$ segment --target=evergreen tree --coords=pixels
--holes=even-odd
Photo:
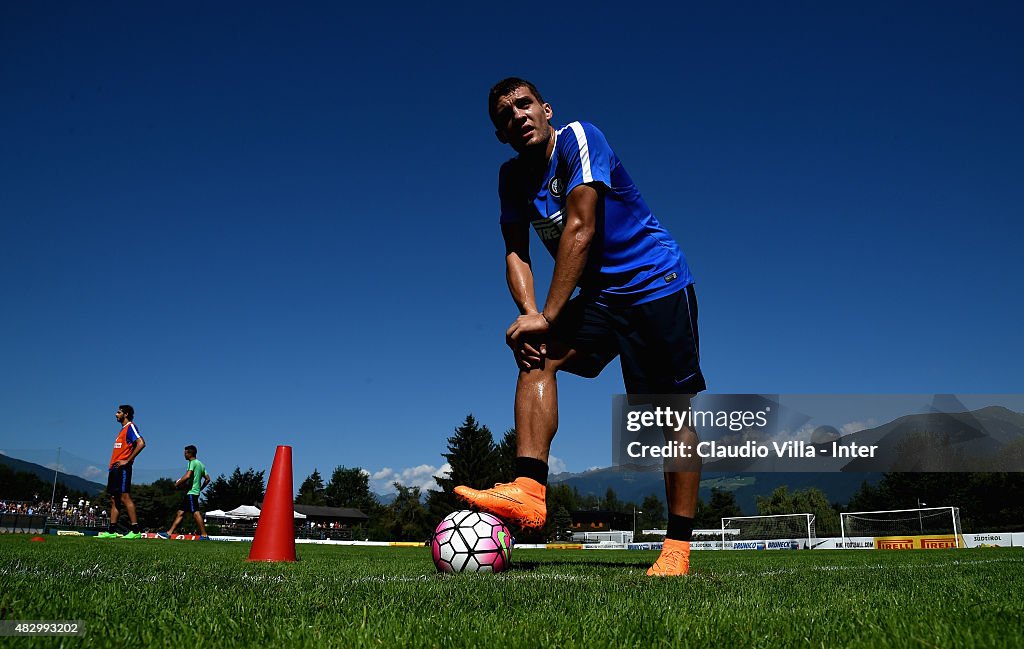
[[[564,483],[555,484],[549,484],[546,493],[546,505],[548,513],[555,513],[555,516],[548,515],[543,537],[538,540],[543,541],[549,539],[561,539],[567,528],[562,526],[564,521],[557,521],[557,513],[564,508],[569,519],[569,526],[572,522],[571,512],[579,510],[577,504],[579,497],[578,491]]]
[[[601,503],[601,509],[606,511],[615,512],[623,512],[627,509],[624,503],[618,498],[616,493],[612,487],[608,487],[604,498]]]
[[[651,494],[644,499],[637,514],[636,531],[637,537],[643,537],[642,530],[647,529],[667,529],[667,518],[665,505],[657,495]]]
[[[556,510],[553,523],[554,527],[550,538],[560,541],[567,541],[572,539],[572,519],[568,510],[563,506],[559,506]]]
[[[303,482],[300,487],[294,504],[314,506],[322,506],[326,505],[325,486],[321,476],[316,468]]]
[[[441,491],[432,491],[428,497],[429,510],[432,518],[440,519],[452,511],[462,507],[462,503],[454,496],[454,486],[464,485],[477,489],[489,488],[499,481],[498,452],[491,432],[486,426],[480,425],[471,413],[447,441],[448,452],[442,454],[451,468],[449,476],[435,478],[436,483],[441,487]]]
[[[702,500],[698,500],[697,513],[695,519],[695,527],[701,529],[711,529],[720,528],[722,518],[742,515],[742,512],[736,500],[734,492],[716,488],[712,488],[710,501],[706,505]]]
[[[501,441],[497,446],[497,471],[496,482],[512,482],[515,478],[515,460],[517,456],[517,433],[515,428],[510,428],[504,434]]]

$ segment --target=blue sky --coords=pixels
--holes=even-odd
[[[591,120],[603,130],[659,218],[678,239],[698,280],[703,366],[714,392],[933,393],[1021,393],[1021,270],[1024,126],[1020,5],[1012,3],[857,3],[734,3],[709,6],[602,3],[485,8],[398,3],[372,5],[239,3],[151,6],[15,3],[0,6],[0,178],[0,337],[0,449],[42,452],[58,448],[103,464],[117,430],[113,415],[117,403],[132,403],[149,446],[137,464],[143,475],[181,471],[181,446],[194,442],[214,474],[247,467],[268,468],[277,443],[294,445],[296,484],[315,467],[363,466],[386,484],[386,467],[416,483],[440,466],[446,438],[470,411],[498,435],[510,426],[515,369],[502,337],[516,310],[505,289],[496,197],[497,166],[512,153],[495,141],[484,103],[488,86],[507,75],[530,77],[554,106],[556,122]],[[552,453],[571,471],[610,463],[610,395],[622,390],[617,364],[596,380],[563,379],[561,427]],[[552,266],[534,240],[542,288]]]

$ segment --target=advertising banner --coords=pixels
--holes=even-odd
[[[1013,545],[1012,540],[1013,535],[1008,533],[982,533],[980,534],[963,534],[962,538],[966,547],[971,548],[1000,547],[1010,547]]]
[[[818,539],[811,545],[815,549],[848,549],[871,550],[875,549],[875,537],[847,537],[844,539],[840,537],[830,537],[832,538]]]
[[[953,534],[948,535],[939,535],[917,536],[912,535],[881,537],[875,537],[875,545],[876,549],[893,550],[916,549],[948,549],[957,547],[957,541]]]

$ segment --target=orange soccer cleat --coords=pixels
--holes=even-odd
[[[648,576],[662,577],[677,576],[684,576],[688,574],[689,568],[690,546],[689,542],[670,539],[666,539],[663,545],[662,552],[652,567],[646,572]]]
[[[531,478],[519,477],[512,482],[496,484],[492,489],[477,490],[464,486],[457,486],[454,491],[462,499],[472,506],[493,514],[507,522],[526,528],[542,528],[546,520],[546,487]]]

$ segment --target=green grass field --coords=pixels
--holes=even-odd
[[[78,619],[86,625],[85,637],[3,639],[3,646],[200,647],[263,646],[314,647],[707,647],[997,647],[1024,646],[1020,631],[1024,610],[1024,551],[1017,549],[906,551],[783,551],[695,552],[691,577],[653,581],[642,574],[656,552],[519,550],[514,553],[514,569],[500,575],[436,575],[426,548],[369,548],[298,545],[300,561],[294,564],[250,564],[245,561],[250,545],[231,542],[135,541],[49,536],[41,544],[24,535],[0,535],[0,618],[5,620]]]

